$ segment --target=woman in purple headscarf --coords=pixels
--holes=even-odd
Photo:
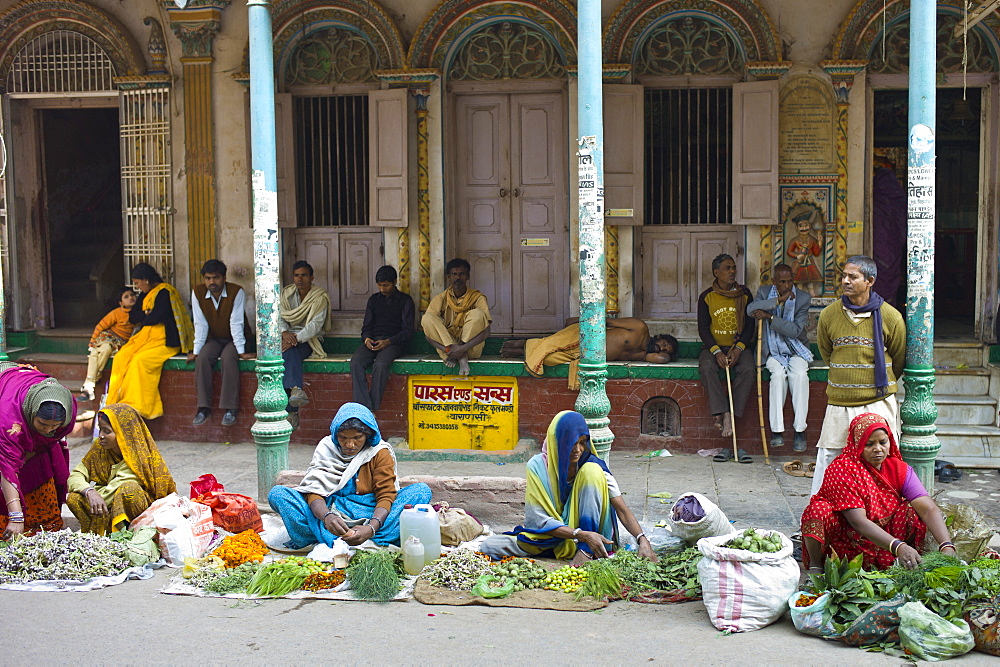
[[[878,292],[885,301],[898,308],[897,292],[903,277],[903,256],[906,245],[907,229],[907,197],[906,192],[890,169],[881,167],[875,171],[873,187],[873,250],[872,255],[878,270]]]
[[[69,455],[65,438],[73,430],[76,414],[76,403],[70,391],[53,378],[29,366],[21,366],[8,362],[0,362],[0,481],[5,505],[0,510],[0,532],[6,541],[14,535],[39,530],[58,530],[62,528],[61,507],[66,498],[69,470]]]

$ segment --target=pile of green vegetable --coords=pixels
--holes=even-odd
[[[696,548],[689,548],[682,551],[660,555],[658,563],[653,563],[630,551],[618,551],[611,560],[615,562],[624,587],[626,594],[655,590],[664,591],[684,590],[686,596],[693,599],[701,597],[702,590],[697,568],[698,563],[702,556]]]
[[[220,595],[245,592],[250,582],[262,566],[258,563],[248,562],[233,568],[220,571],[212,568],[203,568],[198,570],[192,578],[192,583],[204,589],[205,591]]]
[[[759,531],[753,528],[747,528],[744,532],[738,535],[721,546],[729,548],[746,550],[757,553],[774,553],[780,550],[783,546],[781,534],[776,531]]]
[[[66,580],[81,581],[96,577],[116,575],[132,566],[125,545],[104,536],[88,533],[78,533],[66,529],[54,532],[40,532],[32,536],[16,538],[0,551],[0,584],[50,580]]]
[[[385,550],[359,551],[353,556],[347,569],[347,577],[350,583],[350,587],[355,596],[363,600],[386,601],[392,600],[399,592],[404,571],[401,553]]]
[[[532,560],[524,558],[512,558],[493,564],[494,573],[498,576],[514,583],[513,591],[517,591],[534,588],[540,588],[547,574],[546,568]]]

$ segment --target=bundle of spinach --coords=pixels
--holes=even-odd
[[[917,568],[909,570],[897,564],[886,570],[886,575],[892,578],[900,592],[904,593],[910,600],[919,600],[926,607],[948,621],[961,617],[970,591],[970,579],[965,575],[969,568],[956,558],[939,552],[930,552],[923,555]]]
[[[878,573],[869,573],[862,568],[863,556],[861,554],[850,560],[842,559],[833,554],[826,559],[823,573],[810,575],[812,586],[817,594],[829,593],[828,607],[835,629],[839,632],[843,632],[866,610],[873,604],[889,597],[894,588],[889,580]]]
[[[700,552],[693,547],[680,552],[660,554],[658,563],[653,563],[632,552],[620,550],[609,560],[617,570],[623,586],[635,592],[651,590],[674,591],[682,588],[689,597],[701,597],[701,586],[696,565],[702,556]]]

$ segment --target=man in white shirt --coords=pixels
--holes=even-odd
[[[225,411],[221,424],[225,426],[234,425],[238,414],[239,398],[239,359],[250,359],[254,355],[246,351],[245,318],[245,292],[241,286],[226,281],[227,266],[217,258],[206,261],[201,270],[204,282],[192,290],[191,302],[195,332],[193,350],[188,354],[187,362],[195,362],[195,376],[198,404],[198,410],[193,421],[194,425],[203,425],[211,414],[212,370],[217,360],[221,359],[222,384],[219,408]]]

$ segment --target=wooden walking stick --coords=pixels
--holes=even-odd
[[[734,461],[739,462],[739,455],[737,443],[735,420],[732,392],[731,375],[728,363],[725,367],[730,413],[730,421],[733,443]]]
[[[763,320],[758,320],[757,333],[757,383],[758,409],[761,435],[762,439],[765,461],[769,466],[769,458],[768,443],[765,431],[762,392],[762,371],[763,367],[762,360],[762,340]]]

